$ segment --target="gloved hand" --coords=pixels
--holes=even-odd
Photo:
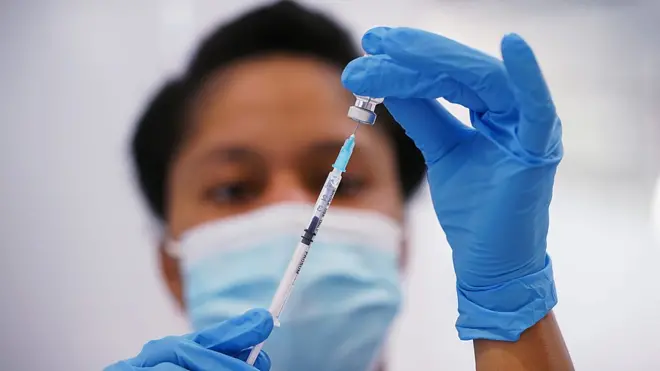
[[[254,366],[250,366],[245,362],[252,347],[266,340],[273,328],[273,321],[272,316],[267,310],[260,309],[249,311],[242,315],[202,331],[184,336],[173,336],[150,342],[145,345],[140,353],[134,358],[119,362],[106,368],[105,371],[130,371],[134,370],[173,371],[247,371],[253,370],[270,371],[271,363],[266,353],[262,351],[259,355]]]
[[[549,210],[556,168],[562,157],[561,125],[547,87],[532,51],[522,38],[514,34],[505,36],[501,42],[502,61],[441,36],[415,29],[378,27],[366,33],[362,41],[363,49],[370,55],[351,61],[342,75],[343,85],[356,94],[378,98],[385,97],[384,104],[423,153],[428,167],[428,177],[434,208],[452,249],[457,283],[459,317],[456,325],[461,339],[484,339],[516,341],[522,332],[543,318],[557,302],[550,259],[545,252],[549,218]],[[436,101],[439,96],[469,108],[473,128],[465,126]]]

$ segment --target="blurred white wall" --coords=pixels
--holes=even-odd
[[[132,186],[127,157],[127,142],[133,122],[151,92],[167,74],[179,69],[198,36],[216,22],[236,14],[258,1],[173,0],[113,1],[88,0],[34,1],[4,1],[0,5],[0,189],[0,247],[0,330],[0,370],[91,370],[136,353],[146,340],[186,330],[185,322],[176,312],[159,281],[149,221]],[[525,36],[536,49],[553,91],[565,129],[567,156],[558,176],[550,240],[560,294],[558,316],[578,370],[658,370],[660,295],[654,273],[659,251],[651,243],[648,219],[652,180],[660,169],[660,126],[655,118],[660,56],[656,2],[628,2],[628,6],[558,4],[551,7],[540,1],[404,1],[314,1],[316,5],[342,18],[357,36],[372,25],[407,25],[433,30],[495,54],[502,34],[515,31]],[[454,282],[449,252],[425,192],[410,208],[414,254],[408,282],[409,301],[391,346],[393,371],[427,369],[472,369],[472,345],[458,341],[453,325],[456,316]],[[464,119],[465,111],[452,107]]]

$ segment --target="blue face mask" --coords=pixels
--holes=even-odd
[[[367,371],[373,367],[401,302],[398,266],[398,257],[401,246],[401,230],[396,222],[379,214],[335,207],[329,210],[280,319],[281,325],[275,329],[263,347],[272,359],[272,371]],[[184,277],[186,306],[193,328],[200,329],[240,314],[253,307],[267,308],[311,213],[312,204],[282,204],[228,219],[224,219],[203,225],[185,234],[178,245]]]

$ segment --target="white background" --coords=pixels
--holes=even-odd
[[[117,359],[133,356],[146,340],[186,331],[185,321],[176,311],[159,280],[151,225],[132,184],[126,146],[135,119],[151,92],[167,74],[178,71],[198,36],[215,23],[251,6],[255,1],[199,0],[35,1],[0,1],[0,203],[3,211],[0,217],[0,370],[95,370]],[[318,6],[341,18],[357,36],[373,25],[407,25],[439,32],[495,54],[502,34],[513,31],[520,33],[533,45],[543,65],[565,125],[566,159],[560,169],[552,211],[550,244],[560,296],[557,313],[578,370],[660,370],[660,294],[657,264],[660,250],[651,243],[648,219],[652,182],[660,168],[660,126],[657,115],[660,55],[659,7],[651,2],[600,2],[578,2],[502,1],[419,1],[382,1],[315,1]],[[453,325],[456,316],[454,282],[449,252],[425,191],[410,209],[414,254],[408,277],[408,303],[390,348],[393,370],[468,370],[473,368],[471,344],[458,341]]]

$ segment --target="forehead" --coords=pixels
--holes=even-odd
[[[292,200],[313,202],[322,184],[317,184],[319,177],[325,178],[344,141],[354,130],[357,124],[346,117],[348,108],[354,101],[354,96],[344,89],[340,80],[340,69],[309,58],[282,56],[270,56],[257,59],[243,60],[231,66],[223,68],[210,78],[199,92],[189,113],[188,129],[175,158],[169,176],[168,201],[181,207],[170,206],[170,219],[181,221],[181,231],[203,221],[219,217],[218,211],[224,216],[272,203]],[[399,219],[401,214],[400,184],[398,178],[395,148],[382,129],[364,126],[357,134],[357,145],[347,172],[358,192],[346,200],[346,206],[375,210]],[[223,191],[245,191],[254,196],[250,201],[232,208],[213,206],[207,201],[219,184]],[[200,200],[200,208],[192,208]]]
[[[357,125],[346,117],[346,111],[354,100],[353,96],[341,86],[339,69],[311,58],[278,55],[243,61],[224,69],[208,80],[193,111],[193,122],[198,135],[194,135],[193,144],[200,153],[209,147],[242,144],[252,146],[258,145],[265,151],[283,141],[298,146],[320,140],[331,141],[344,140]],[[384,140],[371,128],[360,132],[360,147],[371,146],[371,142]]]

